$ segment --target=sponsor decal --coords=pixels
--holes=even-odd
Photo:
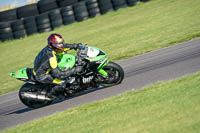
[[[94,76],[88,76],[90,77],[85,78],[87,77],[83,77],[82,81],[84,82],[82,83],[88,83],[92,80]]]

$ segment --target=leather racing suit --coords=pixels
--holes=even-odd
[[[37,81],[41,83],[52,84],[60,84],[63,80],[61,79],[64,79],[69,76],[77,72],[79,68],[75,67],[66,71],[64,71],[60,70],[57,66],[58,61],[57,60],[57,56],[58,56],[55,51],[53,51],[50,47],[46,46],[46,47],[42,49],[36,57],[34,63],[34,74]],[[82,47],[83,45],[79,43],[80,44],[64,44],[64,48],[69,50],[70,49],[80,49],[81,45]]]

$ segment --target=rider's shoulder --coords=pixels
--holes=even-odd
[[[49,57],[53,57],[53,53],[52,49],[47,46],[45,48],[44,47],[42,51],[46,54],[44,55],[47,55]]]

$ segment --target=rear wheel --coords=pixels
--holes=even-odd
[[[108,77],[104,77],[100,75],[98,75],[98,80],[97,82],[102,85],[105,86],[111,86],[119,84],[123,81],[124,77],[124,72],[121,66],[113,62],[110,62],[102,69],[108,73]]]
[[[32,98],[29,98],[24,96],[25,92],[27,94],[37,94],[39,89],[42,87],[38,86],[40,85],[27,83],[25,84],[20,88],[19,93],[19,97],[22,103],[29,107],[34,108],[38,108],[46,106],[52,103],[52,101],[45,100],[41,100],[34,98],[36,99]]]

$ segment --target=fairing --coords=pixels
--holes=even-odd
[[[27,69],[28,68],[25,68],[21,69],[15,72],[13,72],[9,75],[12,76],[14,78],[19,79],[23,79],[28,80]]]
[[[70,54],[65,54],[59,57],[60,59],[59,64],[58,62],[58,67],[63,70],[67,70],[66,69],[74,67],[76,61],[75,56],[74,56]]]

